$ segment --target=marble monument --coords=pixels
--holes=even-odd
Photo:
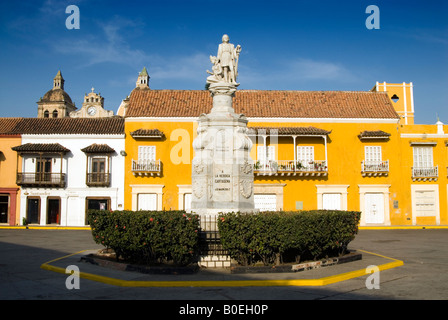
[[[200,115],[198,121],[198,135],[193,143],[195,154],[192,164],[192,201],[191,206],[192,212],[203,215],[216,215],[222,212],[249,212],[254,211],[253,185],[254,181],[253,162],[249,153],[252,146],[252,141],[247,135],[247,118],[242,114],[235,114],[233,107],[233,98],[237,89],[238,62],[241,49],[240,45],[235,46],[229,42],[229,37],[224,34],[216,56],[209,56],[212,64],[212,71],[206,71],[210,75],[207,79],[207,87],[213,99],[213,106],[210,113]]]

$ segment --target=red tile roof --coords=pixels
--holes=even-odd
[[[273,118],[362,118],[389,119],[400,119],[386,93],[382,92],[360,91],[356,92],[348,91],[273,91],[251,90],[238,90],[235,95],[233,105],[236,113],[241,113],[248,117]],[[207,90],[140,90],[134,89],[131,93],[128,107],[126,113],[126,117],[197,117],[203,113],[209,113],[212,107],[212,98]]]
[[[111,118],[99,118],[95,119],[83,118],[0,118],[0,133],[2,132],[8,134],[124,134],[124,119],[120,117],[113,117]],[[7,124],[5,126],[6,130],[1,127],[3,123]]]
[[[381,130],[376,130],[378,131],[365,131],[361,132],[358,136],[360,139],[367,138],[388,138],[392,135],[389,133],[385,132]]]
[[[145,137],[162,138],[165,136],[163,132],[158,129],[139,129],[130,133],[130,134],[132,137],[137,138],[141,137],[141,138]]]
[[[108,145],[106,144],[93,144],[89,146],[82,149],[80,150],[83,151],[85,153],[113,153],[116,151]]]
[[[309,127],[248,127],[248,135],[252,135],[256,134],[261,135],[265,134],[270,135],[270,134],[277,135],[316,135],[320,136],[324,135],[328,135],[332,132],[314,127]]]
[[[17,125],[19,122],[23,120],[23,118],[19,118],[18,117],[14,118],[0,118],[0,134],[15,134],[11,132]]]
[[[10,148],[15,151],[24,153],[31,152],[55,152],[59,153],[61,152],[63,153],[70,152],[70,150],[64,147],[58,143],[48,144],[36,143],[38,144],[29,143],[18,146]]]

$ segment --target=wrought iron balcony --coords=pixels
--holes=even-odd
[[[328,173],[327,161],[323,160],[305,161],[283,160],[273,161],[272,160],[265,162],[261,161],[257,161],[254,165],[254,170],[255,174],[260,175],[288,175],[311,176],[326,176]]]
[[[390,161],[387,160],[383,161],[362,161],[361,166],[361,172],[363,176],[373,176],[388,175],[389,171],[389,162]]]
[[[96,187],[110,187],[111,175],[110,173],[87,173],[86,180],[86,182],[87,186]]]
[[[24,187],[53,187],[64,188],[66,185],[66,175],[63,173],[58,173],[36,172],[30,173],[17,173],[17,185]]]
[[[134,175],[149,175],[153,176],[155,175],[160,176],[162,171],[161,161],[159,160],[132,160],[132,169],[131,169]]]
[[[436,167],[412,167],[412,177],[413,181],[428,181],[437,180],[438,178],[438,166],[434,166]]]

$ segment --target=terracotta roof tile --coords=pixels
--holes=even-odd
[[[14,118],[0,118],[0,134],[15,134],[11,132],[17,125],[19,122],[23,120],[23,118],[16,117]]]
[[[110,118],[99,118],[95,119],[83,118],[21,118],[14,126],[10,126],[8,133],[11,134],[124,134],[124,119],[120,117],[114,117]]]
[[[360,139],[365,138],[387,138],[391,136],[391,134],[383,131],[382,130],[378,130],[376,131],[365,131],[361,132],[358,136]]]
[[[270,135],[268,134],[283,135],[329,135],[332,131],[328,131],[310,126],[311,127],[249,127],[249,135],[257,133],[259,134],[265,134]]]
[[[108,145],[106,144],[93,144],[89,146],[82,149],[80,150],[83,151],[85,153],[113,153],[116,151]]]
[[[19,145],[21,146],[12,147],[12,150],[19,152],[62,152],[66,153],[71,151],[58,143],[48,144],[36,143],[38,144],[28,143],[27,144]]]
[[[237,90],[234,99],[234,108],[236,113],[241,113],[248,117],[287,118],[366,118],[389,119],[400,119],[391,103],[387,93],[382,92],[360,91],[275,91],[249,90]],[[209,113],[212,107],[212,99],[209,92],[205,90],[132,90],[126,117],[197,117],[203,113]]]
[[[162,138],[164,137],[164,133],[161,131],[157,129],[139,129],[130,133],[131,136],[135,138],[142,137],[147,137]]]

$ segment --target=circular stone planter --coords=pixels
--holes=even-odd
[[[283,264],[276,266],[246,266],[232,265],[230,268],[231,273],[235,274],[248,273],[268,273],[297,272],[314,269],[322,267],[330,266],[360,260],[362,259],[362,254],[355,251],[347,253],[343,256],[307,262],[296,264]]]

